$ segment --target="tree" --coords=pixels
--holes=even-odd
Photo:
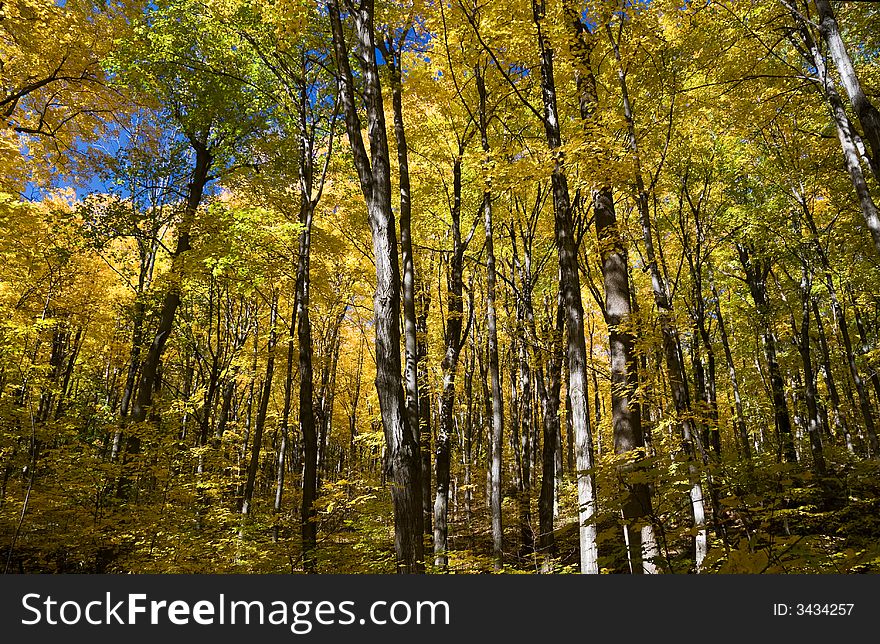
[[[373,240],[373,254],[377,279],[374,309],[376,336],[376,382],[388,452],[388,464],[394,483],[393,489],[395,520],[395,547],[399,572],[416,573],[423,569],[422,521],[420,468],[421,462],[417,443],[406,422],[405,402],[401,383],[400,336],[398,321],[400,306],[400,278],[394,217],[391,207],[391,191],[387,136],[376,54],[374,26],[374,5],[370,0],[349,12],[354,23],[356,43],[364,55],[361,59],[370,146],[369,157],[364,144],[355,96],[354,77],[348,59],[348,51],[339,4],[335,0],[328,3],[335,55],[341,86],[340,98],[350,145],[367,209]]]

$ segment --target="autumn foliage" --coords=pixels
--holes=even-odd
[[[876,572],[880,563],[880,176],[880,6],[820,0],[442,1],[159,0],[155,2],[12,0],[0,4],[0,562],[8,573],[383,573],[394,572],[813,573]]]

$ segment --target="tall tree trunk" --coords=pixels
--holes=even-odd
[[[776,338],[771,326],[770,307],[766,289],[766,280],[770,270],[770,261],[756,258],[753,249],[741,244],[737,244],[737,249],[751,295],[756,307],[762,340],[764,353],[768,368],[770,389],[773,403],[777,445],[777,454],[788,462],[797,462],[792,433],[791,422],[786,398],[784,380],[777,356]]]
[[[359,49],[367,116],[367,129],[370,142],[369,154],[363,141],[353,76],[348,59],[349,49],[346,45],[338,0],[329,0],[328,5],[336,63],[340,78],[340,96],[343,106],[347,135],[366,204],[373,242],[373,251],[377,280],[374,302],[374,318],[376,345],[376,385],[387,449],[387,465],[391,475],[395,525],[395,549],[398,572],[416,573],[424,571],[423,516],[421,478],[421,461],[418,445],[407,421],[406,404],[401,379],[400,333],[399,324],[400,302],[400,274],[397,255],[397,242],[391,200],[390,165],[382,95],[380,86],[373,24],[374,2],[367,0],[351,13]]]
[[[302,227],[300,235],[292,324],[296,321],[299,381],[299,421],[302,444],[302,467],[300,517],[300,534],[302,546],[303,569],[307,573],[317,573],[317,513],[315,505],[319,489],[320,436],[326,432],[324,413],[327,375],[322,375],[322,399],[318,410],[315,405],[314,382],[314,349],[310,314],[311,274],[311,235],[315,211],[323,189],[324,176],[316,187],[314,132],[308,122],[310,100],[308,84],[299,81],[299,177],[300,189],[299,222]],[[275,477],[279,486],[276,490],[276,501],[280,507],[280,487],[283,483],[283,472]],[[329,333],[333,339],[344,314],[344,310]],[[291,347],[288,347],[288,355],[292,359]],[[278,468],[283,468],[283,461],[279,460]],[[331,354],[326,360],[334,360]],[[303,60],[302,70],[307,66]]]
[[[495,295],[496,283],[494,249],[492,227],[492,208],[491,193],[484,194],[482,207],[485,219],[487,262],[487,322],[489,375],[491,386],[491,415],[492,421],[491,444],[491,507],[494,565],[496,570],[501,570],[503,566],[502,481],[503,435],[503,403],[498,355],[497,327],[495,305]]]
[[[389,54],[386,61],[390,72],[393,113],[393,126],[398,160],[399,182],[399,217],[401,258],[403,266],[402,285],[405,356],[405,375],[407,418],[416,443],[420,442],[419,419],[420,404],[418,381],[418,358],[417,325],[415,299],[415,288],[416,280],[412,244],[411,221],[411,194],[407,144],[404,125],[402,103],[401,52],[385,49]]]
[[[531,504],[532,455],[534,448],[532,437],[532,426],[533,420],[531,387],[532,373],[529,362],[528,348],[524,338],[519,347],[519,384],[521,395],[521,404],[519,416],[520,424],[520,448],[521,458],[519,500],[518,498],[521,542],[520,557],[527,555],[534,551],[534,536],[532,527]]]
[[[836,18],[829,0],[815,0],[819,21],[819,30],[828,47],[831,58],[834,63],[854,111],[862,127],[864,138],[871,151],[869,159],[871,169],[875,179],[880,183],[880,112],[868,98],[862,88],[851,59],[841,36]]]
[[[500,571],[503,567],[502,478],[503,438],[503,400],[501,387],[498,352],[496,309],[496,275],[493,228],[492,197],[490,185],[484,192],[481,208],[484,218],[486,261],[486,286],[488,364],[491,392],[491,407],[492,429],[491,433],[490,504],[492,527],[494,568]],[[478,124],[480,132],[482,149],[485,155],[489,155],[487,96],[485,81],[481,68],[478,64],[474,69],[479,98]]]
[[[610,188],[603,188],[595,194],[594,205],[597,235],[602,253],[602,270],[605,293],[605,316],[609,332],[612,428],[615,454],[627,457],[618,469],[618,476],[625,493],[622,509],[630,570],[633,574],[657,572],[654,560],[659,555],[651,521],[653,512],[647,483],[628,480],[640,471],[639,462],[644,456],[645,443],[642,428],[640,407],[635,397],[638,380],[633,334],[631,330],[631,300],[627,254],[620,237]]]
[[[537,42],[540,59],[542,97],[544,109],[543,123],[547,145],[556,157],[551,177],[554,213],[554,233],[558,256],[560,290],[564,296],[567,332],[568,394],[571,400],[571,420],[576,445],[580,562],[581,574],[598,574],[597,528],[594,519],[597,508],[597,496],[593,466],[592,432],[587,399],[586,350],[582,304],[575,237],[567,179],[558,150],[562,145],[558,113],[553,64],[554,52],[542,27],[545,16],[544,0],[532,0],[533,19],[537,29]]]
[[[436,492],[434,507],[434,565],[444,570],[448,565],[448,514],[450,471],[450,437],[454,430],[455,383],[460,352],[463,345],[462,337],[463,313],[463,263],[465,246],[462,241],[460,225],[462,186],[462,149],[453,160],[453,201],[451,211],[452,251],[450,257],[447,276],[447,315],[444,357],[441,366],[443,374],[439,408],[439,424],[435,448]]]
[[[728,367],[728,373],[733,391],[735,416],[734,423],[743,455],[747,459],[751,459],[752,453],[752,447],[746,424],[736,367],[732,354],[730,343],[720,305],[720,298],[714,282],[710,278],[710,285],[715,305],[715,314],[726,362]]]
[[[317,573],[317,515],[315,504],[318,488],[318,434],[314,398],[313,346],[310,317],[310,253],[311,231],[314,210],[309,202],[308,196],[301,197],[300,219],[303,226],[300,238],[297,278],[297,309],[296,314],[299,361],[299,420],[303,454],[303,464],[300,524],[304,570],[308,573]]]
[[[816,376],[812,362],[810,343],[810,317],[812,310],[812,275],[805,265],[802,270],[802,277],[799,287],[802,306],[800,328],[793,324],[798,350],[802,360],[804,376],[804,395],[807,414],[807,431],[810,442],[813,472],[820,478],[825,477],[827,473],[819,423]]]
[[[531,233],[522,232],[523,258],[519,257],[514,224],[510,225],[513,255],[511,283],[516,284],[517,275],[519,279],[519,288],[515,289],[516,331],[519,340],[512,349],[518,353],[516,363],[519,372],[511,379],[513,386],[518,389],[519,401],[517,420],[519,428],[519,445],[514,446],[518,453],[518,499],[521,543],[520,556],[526,556],[534,551],[535,540],[532,526],[531,507],[531,486],[534,443],[533,439],[532,372],[530,361],[528,320],[534,317],[532,300],[533,280],[531,265],[532,242]]]
[[[190,142],[196,154],[195,165],[181,222],[177,230],[177,244],[173,253],[169,287],[165,295],[159,317],[159,323],[153,340],[143,362],[136,396],[132,409],[132,421],[143,422],[152,403],[152,396],[162,354],[172,329],[177,309],[180,304],[185,255],[191,248],[191,231],[198,208],[201,202],[205,186],[209,180],[209,172],[213,159],[212,155],[205,143],[195,137],[191,137]],[[129,446],[129,451],[133,452],[139,450],[139,441],[135,438]]]
[[[421,456],[421,473],[423,504],[423,526],[425,535],[430,538],[432,534],[432,518],[433,514],[432,493],[432,473],[431,462],[432,448],[431,411],[432,407],[430,389],[428,366],[428,317],[431,298],[430,290],[426,284],[420,283],[417,288],[417,359],[419,398],[419,418],[420,436],[419,445]]]
[[[267,359],[266,370],[258,402],[257,414],[251,439],[251,451],[241,505],[241,513],[243,517],[248,517],[250,513],[259,461],[260,454],[274,371],[275,349],[277,338],[277,295],[273,295],[270,312],[269,329],[269,335],[267,345]]]
[[[836,128],[844,159],[844,164],[856,193],[864,219],[871,234],[876,251],[880,254],[880,213],[872,197],[863,172],[856,140],[858,136],[845,110],[843,101],[827,68],[826,61],[805,22],[796,14],[799,25],[799,32],[807,50],[808,62],[814,66],[827,104]]]
[[[672,304],[667,283],[660,271],[654,247],[651,218],[648,206],[648,195],[643,177],[632,106],[629,99],[626,75],[622,66],[619,45],[614,39],[610,24],[605,24],[606,32],[614,53],[630,148],[634,162],[637,206],[642,230],[654,301],[657,308],[670,389],[687,461],[691,487],[690,494],[695,533],[695,565],[698,572],[708,551],[708,539],[705,523],[705,507],[699,469],[697,465],[697,453],[704,453],[704,447],[693,425],[688,387],[682,364],[678,332],[675,326]]]

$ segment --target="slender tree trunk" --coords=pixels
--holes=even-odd
[[[473,382],[475,367],[475,345],[472,332],[468,338],[470,349],[465,358],[464,387],[464,393],[466,404],[464,435],[463,457],[465,501],[465,520],[470,531],[472,526],[474,490],[473,482],[474,450],[474,394]],[[471,316],[473,316],[473,286],[471,282],[470,297]],[[479,445],[479,434],[477,442]]]
[[[209,322],[206,338],[210,356],[210,365],[207,370],[207,385],[201,409],[196,410],[194,416],[199,425],[198,442],[199,448],[207,445],[210,437],[211,421],[214,414],[217,398],[221,390],[221,361],[224,350],[224,339],[221,333],[219,324],[221,307],[220,300],[220,287],[215,287],[216,280],[212,276],[209,283],[210,295],[208,305],[208,317]],[[195,366],[187,357],[186,377],[184,389],[185,393],[184,398],[188,399],[191,395],[193,377]],[[200,452],[198,459],[197,473],[202,474],[205,470],[205,452]],[[216,330],[216,348],[211,347],[212,337]],[[185,435],[186,425],[181,433]],[[213,324],[216,318],[218,324]],[[204,383],[200,388],[205,389]]]
[[[129,365],[127,371],[126,379],[120,404],[120,417],[126,418],[129,412],[131,400],[134,393],[140,366],[140,360],[141,346],[143,342],[143,326],[145,315],[145,304],[140,294],[134,302],[134,312],[132,320],[133,327],[132,334],[132,344],[129,357]],[[115,460],[115,456],[110,460]]]
[[[703,253],[705,242],[698,205],[694,213],[697,229],[696,261],[689,256],[694,283],[693,296],[693,319],[695,324],[693,344],[695,373],[694,378],[698,397],[704,408],[701,415],[704,428],[703,446],[709,447],[717,460],[721,458],[721,445],[716,394],[716,379],[715,358],[711,337],[708,330],[706,307],[703,295],[703,264],[706,257]]]
[[[715,354],[709,341],[708,333],[704,327],[702,331],[704,343],[706,343],[707,367],[707,390],[708,402],[710,410],[710,443],[716,459],[720,459],[722,450],[721,438],[717,400],[717,389],[716,366]]]
[[[362,336],[359,343],[357,358],[357,365],[351,391],[349,421],[350,445],[350,468],[354,468],[357,463],[360,459],[360,451],[356,446],[356,439],[359,433],[358,428],[358,406],[360,401],[365,342]]]
[[[423,503],[423,525],[425,535],[430,538],[432,534],[432,521],[433,511],[431,482],[432,478],[431,457],[432,453],[431,406],[431,401],[427,354],[428,350],[428,319],[430,303],[430,289],[422,283],[417,289],[417,358],[419,398],[419,417],[420,437],[419,444],[421,455],[421,472]]]
[[[488,361],[488,333],[485,334],[485,343],[481,331],[477,335],[477,358],[481,397],[481,424],[478,430],[481,434],[484,428],[486,432],[485,451],[487,463],[486,477],[485,500],[486,508],[491,517],[492,505],[492,470],[493,448],[493,411]]]
[[[807,414],[807,429],[811,450],[813,471],[818,477],[822,478],[826,476],[826,465],[821,437],[817,400],[817,389],[816,376],[812,363],[810,344],[810,318],[813,300],[811,295],[812,281],[812,276],[804,266],[800,287],[800,293],[802,305],[800,329],[794,328],[796,335],[798,349],[802,360],[804,375],[804,395]]]
[[[777,358],[776,339],[771,327],[770,306],[766,291],[766,279],[770,270],[769,261],[755,258],[753,250],[741,244],[737,244],[737,248],[748,286],[757,310],[765,357],[768,367],[770,388],[772,397],[778,446],[777,454],[788,462],[796,462],[797,458],[794,447],[790,417],[785,395],[785,387],[781,369]]]
[[[247,518],[250,514],[257,472],[259,465],[259,459],[274,371],[275,353],[275,347],[277,339],[277,296],[273,296],[270,312],[269,329],[269,336],[267,344],[267,362],[265,376],[258,403],[257,414],[251,439],[251,451],[241,505],[241,513],[243,517]]]
[[[491,435],[490,504],[492,523],[493,553],[495,570],[501,570],[503,566],[502,481],[503,434],[503,400],[501,387],[498,352],[496,309],[496,277],[491,185],[484,190],[481,208],[484,217],[487,285],[486,303],[487,313],[488,366],[491,390],[491,407],[492,429]],[[474,69],[479,99],[478,124],[480,132],[482,149],[485,155],[489,156],[488,130],[487,91],[482,70],[478,64]]]
[[[866,329],[859,310],[857,302],[850,288],[848,287],[848,293],[853,312],[853,315],[860,341],[862,346],[860,353],[863,355],[870,351],[870,346]],[[867,368],[876,400],[880,405],[880,377],[877,366],[868,362]]]
[[[862,127],[864,138],[871,151],[869,159],[871,169],[875,179],[880,183],[880,112],[868,98],[862,88],[851,59],[841,36],[836,18],[829,0],[815,0],[819,21],[819,30],[828,47],[830,54],[857,118]]]
[[[531,267],[532,240],[529,233],[522,233],[523,256],[520,260],[516,240],[515,227],[511,224],[511,242],[513,253],[511,283],[516,285],[517,273],[519,280],[519,288],[515,290],[515,304],[518,341],[512,351],[518,352],[516,363],[518,374],[512,374],[511,383],[518,390],[519,402],[516,421],[519,427],[519,444],[514,447],[518,452],[518,498],[521,546],[520,558],[534,552],[535,540],[532,526],[531,507],[531,485],[534,444],[533,438],[532,383],[532,371],[529,359],[529,318],[533,318],[533,308],[532,301],[533,279]]]
[[[275,478],[276,484],[273,511],[276,516],[273,526],[273,541],[277,541],[279,536],[278,516],[281,512],[285,479],[287,466],[287,453],[288,449],[290,413],[292,404],[293,376],[293,365],[295,350],[295,332],[297,320],[298,294],[298,288],[294,286],[294,301],[292,309],[290,325],[288,329],[287,355],[283,405],[280,426],[280,438],[277,456]]]
[[[400,302],[400,274],[397,256],[397,242],[391,200],[390,166],[382,95],[379,80],[373,22],[374,5],[372,0],[367,0],[351,13],[360,55],[370,148],[368,153],[363,141],[353,76],[348,60],[349,50],[346,45],[338,0],[329,0],[328,5],[336,63],[341,83],[340,98],[343,104],[347,134],[366,203],[373,242],[373,251],[377,280],[374,302],[374,319],[376,346],[376,385],[387,449],[387,465],[391,475],[395,525],[395,549],[398,572],[416,573],[424,571],[423,517],[420,452],[407,420],[406,402],[401,381],[400,333],[399,324]]]
[[[558,449],[561,437],[559,411],[563,355],[564,313],[563,303],[560,295],[556,310],[555,325],[549,329],[549,349],[546,353],[547,381],[545,381],[541,360],[544,356],[539,356],[539,345],[535,342],[536,385],[541,402],[543,415],[542,477],[539,500],[539,526],[538,545],[542,558],[542,572],[552,572],[552,559],[555,555],[554,521],[555,515],[557,475],[561,470],[561,463],[557,463]],[[529,318],[534,338],[534,317],[530,314]]]
[[[562,297],[558,295],[554,321],[552,317],[543,325],[541,336],[537,333],[533,308],[527,308],[526,317],[533,350],[535,384],[541,409],[543,436],[541,467],[542,473],[538,504],[539,520],[538,548],[542,558],[542,572],[552,572],[552,558],[556,553],[554,522],[557,512],[559,477],[561,472],[560,399],[563,356],[564,314]]]
[[[512,457],[509,464],[513,486],[518,496],[521,490],[522,480],[522,455],[520,449],[519,422],[519,410],[520,404],[519,395],[517,338],[513,337],[510,344],[508,366],[509,370],[508,377],[508,383],[510,390],[509,424],[510,430],[508,436],[509,440],[508,445]]]
[[[318,488],[318,437],[314,398],[313,346],[310,317],[310,248],[313,211],[305,195],[302,199],[300,216],[303,227],[300,238],[299,259],[297,274],[297,309],[296,313],[299,362],[299,420],[303,454],[303,466],[300,523],[304,570],[309,573],[317,573],[317,513],[314,505],[316,500]]]
[[[129,356],[129,362],[126,379],[120,404],[120,428],[114,433],[110,456],[111,462],[115,462],[121,449],[122,437],[122,431],[129,413],[132,399],[135,393],[141,363],[140,359],[142,346],[144,340],[143,327],[145,319],[146,309],[143,290],[147,280],[146,267],[154,265],[148,259],[141,262],[139,285],[139,290],[136,295],[132,320],[132,343]]]
[[[448,514],[450,471],[450,437],[454,429],[455,383],[460,352],[463,345],[462,335],[463,315],[463,261],[465,248],[461,236],[460,225],[462,182],[462,149],[453,161],[453,202],[451,211],[452,227],[452,247],[447,276],[447,299],[446,346],[443,360],[441,365],[443,376],[440,400],[438,433],[435,448],[436,484],[436,495],[434,505],[434,564],[444,570],[448,565]]]
[[[70,382],[83,340],[83,327],[78,327],[68,351],[69,354],[59,388],[58,397],[55,407],[54,419],[59,420],[64,412],[64,403],[69,391]]]
[[[720,305],[720,298],[713,280],[711,288],[715,305],[715,315],[728,369],[728,373],[733,391],[735,416],[734,423],[743,455],[747,459],[751,459],[752,453],[752,447],[745,421],[745,417],[736,367],[732,354],[730,343]]]
[[[318,434],[318,441],[317,480],[316,489],[319,494],[328,462],[327,454],[329,437],[332,431],[333,407],[335,392],[335,382],[339,345],[339,330],[347,310],[345,305],[334,321],[328,323],[329,329],[325,329],[325,336],[322,343],[325,354],[321,371],[320,385],[315,408],[315,421]]]
[[[206,144],[191,137],[191,143],[196,153],[196,161],[181,222],[177,230],[177,241],[175,250],[172,256],[171,277],[169,287],[165,295],[159,317],[159,323],[153,340],[143,362],[136,396],[132,409],[132,421],[144,422],[152,402],[152,396],[162,354],[173,327],[176,312],[181,300],[181,285],[184,269],[184,256],[191,248],[190,234],[197,210],[201,202],[205,186],[209,180],[209,172],[213,158]],[[136,452],[139,448],[139,441],[135,438],[129,446],[129,452]]]
[[[610,24],[606,24],[606,32],[614,52],[631,153],[634,159],[637,204],[650,275],[653,295],[660,326],[671,394],[687,462],[691,487],[690,495],[695,531],[695,565],[698,572],[708,551],[708,537],[705,524],[705,511],[701,478],[696,462],[698,452],[702,453],[704,448],[693,425],[689,393],[680,353],[678,333],[674,323],[673,310],[666,281],[661,273],[654,248],[652,227],[648,203],[648,195],[644,182],[632,108],[629,98],[626,76],[622,66],[619,45],[614,39]]]
[[[230,417],[233,399],[235,393],[236,375],[236,371],[234,368],[232,374],[227,378],[222,396],[222,400],[214,435],[214,439],[215,449],[219,447]]]
[[[189,404],[193,389],[194,370],[193,357],[191,353],[192,345],[184,347],[183,354],[183,372],[181,392],[181,398]],[[185,441],[187,437],[187,432],[191,413],[186,407],[181,416],[180,429],[178,434],[180,441]],[[212,307],[209,302],[209,309]]]
[[[519,493],[519,511],[521,544],[520,557],[527,555],[534,551],[534,536],[532,526],[531,504],[532,454],[534,447],[532,439],[532,424],[533,420],[531,387],[532,373],[529,362],[528,350],[524,338],[519,347],[519,383],[521,394],[520,422],[521,482]]]
[[[581,574],[598,574],[597,528],[594,519],[597,508],[597,496],[593,466],[592,432],[587,400],[586,349],[580,283],[568,185],[561,157],[557,156],[551,176],[551,186],[553,198],[555,239],[558,255],[560,289],[564,296],[567,330],[568,394],[571,400],[571,420],[576,444],[580,561]],[[553,65],[554,52],[542,28],[546,10],[541,0],[533,0],[533,19],[537,29],[537,39],[540,61],[545,136],[549,149],[556,154],[562,144],[560,130]]]
[[[816,70],[826,102],[831,112],[832,119],[835,124],[844,159],[844,164],[856,193],[864,219],[871,234],[876,251],[880,254],[880,213],[872,197],[862,169],[857,142],[857,135],[844,107],[843,102],[828,71],[825,58],[811,34],[808,26],[797,17],[800,23],[799,31],[808,52],[809,60]],[[875,165],[877,157],[875,153]]]
[[[49,372],[47,376],[50,383],[56,385],[60,377],[69,338],[69,331],[66,321],[57,321],[52,334],[52,346],[49,359]],[[42,423],[49,419],[53,396],[52,386],[42,386],[35,418],[36,423]]]
[[[495,303],[496,276],[492,227],[492,214],[491,195],[485,192],[483,200],[483,208],[486,232],[487,270],[487,322],[489,375],[491,390],[491,417],[492,421],[491,444],[491,508],[494,562],[496,571],[503,569],[502,478],[503,438],[503,402],[499,368]]]

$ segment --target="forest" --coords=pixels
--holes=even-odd
[[[781,0],[5,0],[0,6],[0,562],[6,573],[501,573],[561,574],[874,573],[880,565],[880,3]]]

